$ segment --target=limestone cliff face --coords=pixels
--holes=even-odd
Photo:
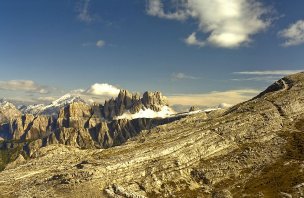
[[[156,126],[178,120],[184,116],[179,116],[165,119],[157,118],[153,119],[149,118],[142,118],[131,120],[124,119],[108,121],[110,120],[105,120],[102,114],[103,107],[99,105],[94,105],[90,106],[82,102],[76,102],[68,105],[60,110],[58,116],[54,117],[50,117],[41,115],[36,116],[29,114],[23,115],[14,119],[10,122],[2,126],[0,130],[0,134],[9,133],[4,138],[8,140],[13,140],[21,143],[14,143],[18,145],[9,144],[3,147],[8,148],[15,147],[20,144],[23,144],[22,141],[26,141],[25,146],[25,150],[29,156],[39,148],[52,144],[60,144],[69,145],[80,148],[107,148],[123,144],[125,142],[129,139],[137,135],[143,130],[151,129]],[[116,106],[112,107],[114,111],[123,112],[125,108],[130,109],[135,104],[133,100],[130,96],[127,91],[122,91],[119,96],[115,101]],[[161,104],[159,96],[159,101],[152,101],[151,105]],[[132,98],[138,99],[137,94]],[[120,110],[116,108],[120,106]]]
[[[145,92],[141,101],[142,101],[143,105],[147,108],[149,108],[155,111],[160,111],[163,106],[167,106],[168,104],[168,102],[166,98],[159,92],[153,92],[155,93],[149,92]]]
[[[115,99],[111,99],[105,102],[104,106],[102,109],[103,115],[105,118],[110,120],[116,117],[121,115],[125,112],[128,111],[133,114],[138,112],[142,109],[151,109],[155,111],[160,111],[163,106],[168,106],[168,102],[166,98],[159,92],[146,92],[144,93],[142,99],[139,94],[132,94],[126,90],[121,90],[117,98]]]
[[[59,111],[58,115],[53,116],[26,114],[22,115],[18,114],[13,117],[3,124],[0,123],[0,137],[6,140],[25,141],[42,140],[37,144],[33,144],[27,143],[27,150],[31,150],[30,145],[35,145],[35,149],[51,144],[63,144],[70,145],[82,148],[106,148],[121,144],[130,138],[136,135],[142,130],[148,129],[162,123],[170,122],[180,118],[166,119],[137,119],[132,121],[124,120],[114,120],[114,118],[126,112],[135,113],[143,109],[149,108],[155,111],[160,111],[162,107],[168,105],[165,97],[159,92],[144,92],[142,99],[139,94],[132,94],[126,90],[121,90],[117,98],[106,101],[104,105],[94,104],[90,106],[82,101],[69,103],[65,103],[66,99],[73,101],[75,100],[68,95],[52,103],[56,107],[62,107]]]
[[[28,115],[23,115],[15,118],[11,120],[7,123],[2,125],[0,129],[0,134],[6,138],[3,139],[10,140],[32,140],[40,138],[45,136],[50,133],[55,129],[54,120],[52,117],[44,116],[36,116],[36,117],[30,114],[26,114]]]
[[[303,149],[304,139],[304,73],[299,73],[282,79],[251,100],[235,106],[225,111],[194,114],[174,122],[143,131],[121,146],[107,149],[91,149],[83,150],[61,144],[55,144],[44,147],[32,153],[32,158],[20,166],[13,164],[0,174],[0,195],[7,197],[46,197],[50,195],[57,197],[116,197],[264,197],[302,197],[304,190],[304,153]],[[129,122],[120,119],[116,124],[92,121],[86,125],[98,128],[90,138],[106,145],[112,145],[123,137],[132,136],[132,132],[135,126],[147,125],[144,120]],[[127,132],[120,135],[118,131],[124,128]],[[68,131],[63,131],[62,137],[66,136]],[[75,131],[82,135],[83,131]],[[64,130],[74,130],[72,127]],[[117,139],[103,137],[118,137]]]

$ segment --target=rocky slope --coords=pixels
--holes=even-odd
[[[258,96],[249,101],[239,104],[225,111],[215,111],[208,114],[204,113],[194,114],[177,121],[147,130],[130,139],[123,145],[107,149],[81,149],[60,144],[49,145],[32,153],[30,159],[24,159],[21,155],[0,174],[0,196],[5,197],[132,197],[276,197],[303,197],[304,183],[304,72],[283,78],[272,85]],[[78,120],[71,119],[76,126],[83,123]],[[70,117],[71,114],[65,111],[60,114]],[[64,117],[57,122],[65,123]],[[87,116],[85,112],[80,115]]]
[[[52,109],[64,106],[56,116],[37,115],[27,114],[13,118],[0,126],[0,136],[3,140],[0,145],[0,152],[15,152],[24,153],[30,155],[38,149],[51,144],[62,144],[69,145],[80,148],[107,148],[120,145],[129,139],[139,134],[142,130],[146,130],[167,123],[172,122],[186,116],[186,114],[167,117],[161,117],[157,116],[151,117],[147,117],[143,116],[136,119],[121,119],[119,115],[123,116],[127,113],[133,115],[138,115],[138,113],[149,110],[157,113],[165,107],[169,108],[165,98],[158,92],[146,92],[141,99],[136,95],[131,95],[128,91],[122,90],[116,99],[111,102],[106,101],[105,106],[96,104],[89,105],[82,101],[69,103],[63,101],[70,101],[71,97],[64,97],[52,103]],[[2,161],[2,166],[15,158]],[[104,112],[113,112],[113,114],[107,114]],[[109,107],[106,105],[112,103]]]
[[[133,94],[126,90],[120,90],[118,96],[114,99],[106,100],[104,104],[99,106],[100,108],[100,116],[104,119],[109,120],[118,119],[121,117],[133,119],[131,115],[137,114],[140,112],[149,111],[153,113],[162,112],[166,106],[166,111],[164,115],[160,113],[155,115],[163,115],[163,117],[168,116],[171,114],[175,113],[169,106],[168,102],[166,97],[159,92],[145,92],[142,97],[137,93]],[[80,103],[89,104],[79,96],[71,94],[67,94],[47,105],[42,104],[38,104],[25,106],[20,106],[19,110],[24,114],[31,114],[36,116],[38,115],[57,116],[60,110],[68,105],[76,102]]]

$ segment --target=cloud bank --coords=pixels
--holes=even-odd
[[[202,47],[206,44],[219,47],[228,48],[236,48],[246,44],[252,40],[251,36],[265,30],[270,24],[270,20],[265,19],[265,17],[270,11],[269,9],[265,8],[263,4],[256,0],[209,0],[173,0],[168,4],[164,4],[162,0],[148,0],[147,7],[147,14],[153,16],[166,19],[177,20],[183,21],[190,18],[198,22],[198,31],[202,33],[207,34],[207,38],[203,40],[198,40],[196,36],[197,31],[192,32],[184,41],[189,45],[194,45]]]
[[[45,94],[49,93],[49,90],[44,86],[38,84],[33,81],[29,80],[11,80],[7,81],[0,81],[0,88],[1,90],[18,91],[23,91],[36,93]]]
[[[288,27],[279,32],[279,36],[286,40],[285,41],[282,45],[286,47],[299,45],[304,43],[304,20],[300,20],[292,24]]]
[[[216,106],[223,103],[234,104],[236,104],[250,99],[255,96],[260,92],[259,90],[251,89],[242,89],[238,90],[217,91],[201,94],[190,94],[172,95],[167,97],[170,103],[170,104],[175,105],[179,104],[180,105],[195,105],[212,106]]]

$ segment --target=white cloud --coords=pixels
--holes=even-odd
[[[163,18],[169,19],[184,20],[188,18],[188,14],[183,10],[177,10],[174,12],[165,13],[164,9],[164,5],[161,0],[149,0],[148,2],[147,9],[147,13],[152,16],[157,16]],[[177,3],[176,6],[178,5]]]
[[[96,46],[100,48],[104,46],[106,44],[105,41],[101,40],[99,40],[96,42]]]
[[[0,98],[3,97],[7,98],[19,104],[42,104],[40,103],[46,104],[55,100],[61,97],[62,95],[69,94],[73,96],[78,96],[85,100],[90,102],[94,101],[102,104],[106,100],[119,95],[120,89],[112,85],[105,83],[102,84],[96,83],[92,85],[86,89],[78,89],[69,91],[63,90],[58,89],[47,86],[42,86],[32,81],[28,80],[14,80],[10,81],[0,81]],[[43,93],[45,95],[40,95]]]
[[[49,93],[49,90],[46,89],[46,87],[38,84],[33,81],[29,80],[10,80],[8,81],[0,81],[0,89],[2,90],[19,91],[33,92],[36,93],[45,94]]]
[[[101,48],[105,46],[106,44],[107,43],[103,40],[98,40],[95,42],[86,42],[81,44],[82,47],[96,47]]]
[[[237,78],[231,79],[234,81],[261,81],[268,82],[270,83],[280,79],[281,78],[287,75],[293,74],[295,73],[302,72],[302,70],[263,70],[258,71],[247,71],[235,72],[232,74],[243,75],[248,77],[242,78]]]
[[[79,4],[78,9],[77,9],[79,13],[78,15],[78,19],[81,21],[88,23],[92,21],[93,21],[93,19],[90,14],[89,11],[89,6],[90,0],[82,0]]]
[[[178,72],[180,73],[174,73],[170,76],[172,76],[172,80],[179,80],[188,79],[195,80],[199,78],[194,76],[183,74],[185,73]]]
[[[278,33],[280,37],[281,37],[287,40],[282,44],[282,45],[286,47],[291,46],[299,45],[304,43],[304,20],[300,20],[290,25],[288,28],[284,29]]]
[[[187,44],[197,45],[201,46],[206,43],[214,46],[226,48],[235,48],[248,43],[251,41],[251,36],[265,30],[270,24],[270,20],[263,19],[264,16],[269,13],[269,10],[264,7],[261,3],[256,0],[187,0],[171,0],[171,7],[167,8],[172,11],[165,12],[165,6],[162,0],[148,0],[147,9],[147,14],[167,19],[184,20],[191,18],[198,21],[198,28],[202,33],[209,34],[205,41],[198,41],[194,32],[185,40]]]
[[[265,71],[262,70],[258,71],[248,71],[234,72],[234,74],[249,75],[288,75],[301,72],[304,70],[263,70]]]
[[[202,94],[188,94],[172,95],[167,97],[169,101],[170,104],[177,105],[177,104],[182,105],[193,105],[212,106],[216,106],[222,103],[235,104],[248,100],[255,96],[260,92],[259,90],[251,89],[241,89],[239,90],[238,90],[216,91]]]
[[[199,41],[196,37],[196,32],[193,32],[192,34],[188,36],[185,40],[185,43],[188,45],[195,45],[201,47],[205,46],[206,43],[203,41]]]
[[[254,76],[256,77],[244,78],[235,78],[231,80],[236,81],[262,81],[266,82],[271,83],[279,79],[279,77],[277,76]]]
[[[112,85],[106,83],[100,84],[97,83],[93,85],[86,90],[85,90],[84,94],[85,93],[93,95],[97,95],[102,96],[100,95],[109,96],[117,96],[120,90],[116,87]]]

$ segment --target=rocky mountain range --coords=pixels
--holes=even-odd
[[[118,96],[114,99],[106,100],[104,104],[100,105],[101,117],[108,120],[112,120],[119,116],[122,116],[124,113],[135,114],[143,110],[143,111],[149,109],[155,112],[160,112],[165,107],[169,107],[169,105],[166,97],[165,97],[159,92],[145,92],[142,97],[137,93],[133,94],[126,90],[120,90]],[[70,104],[78,102],[79,103],[90,104],[92,103],[83,99],[79,96],[74,94],[67,94],[63,96],[46,105],[45,104],[23,105],[19,106],[19,111],[23,114],[31,114],[35,116],[40,115],[44,115],[57,117],[60,110]],[[175,112],[171,109],[167,112],[172,114]]]
[[[26,107],[23,112],[31,112],[30,114],[22,113],[8,119],[0,125],[0,137],[4,140],[1,144],[2,150],[11,150],[17,149],[19,153],[24,152],[29,156],[40,148],[52,144],[61,144],[70,145],[79,148],[107,148],[122,144],[131,138],[137,135],[140,131],[150,129],[159,125],[174,121],[186,116],[186,114],[181,114],[173,115],[174,111],[168,111],[163,114],[163,109],[169,109],[167,99],[159,92],[145,92],[142,98],[137,94],[132,94],[125,90],[121,90],[117,98],[106,101],[104,105],[96,104],[89,105],[78,97],[73,97],[70,95],[66,95],[46,106],[36,108]],[[137,119],[130,119],[124,115],[132,116],[137,115]],[[148,114],[138,114],[144,112],[153,113],[152,116]],[[11,104],[10,108],[15,107]],[[54,115],[59,110],[58,114]]]
[[[82,98],[78,96],[74,96],[70,94],[67,94],[63,96],[47,105],[41,104],[27,105],[29,106],[23,105],[21,105],[18,109],[24,114],[40,115],[44,115],[57,116],[61,108],[62,108],[74,102],[79,102],[86,103]]]
[[[8,163],[0,174],[0,197],[129,197],[133,198],[154,197],[210,197],[214,198],[229,197],[304,197],[304,72],[281,78],[260,94],[250,100],[226,109],[207,112],[192,110],[197,113],[161,118],[114,119],[126,113],[136,113],[148,108],[154,111],[160,111],[167,103],[160,93],[145,93],[142,98],[124,91],[119,94],[118,98],[109,100],[103,105],[90,106],[81,102],[72,103],[59,110],[58,118],[41,115],[24,115],[2,125],[3,138],[7,140],[1,144],[1,161]]]

